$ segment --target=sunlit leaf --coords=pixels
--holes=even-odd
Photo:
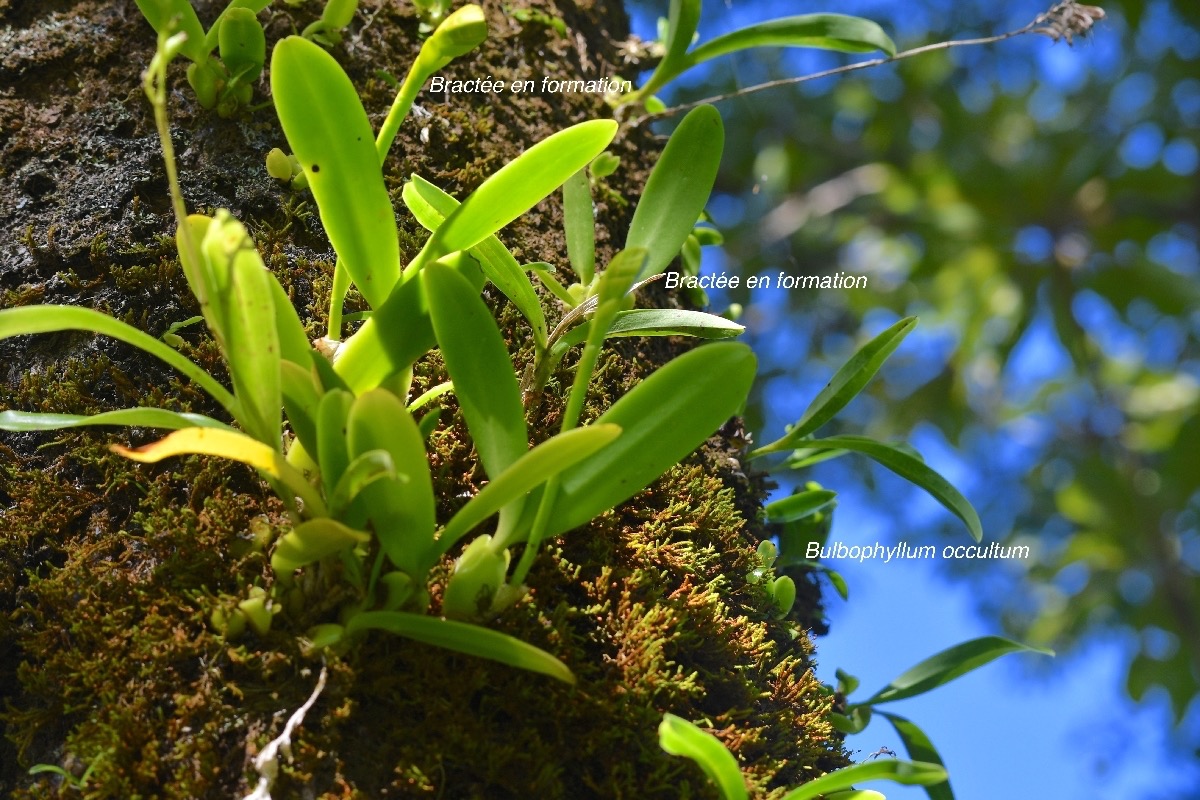
[[[764,511],[769,522],[778,523],[785,523],[800,520],[827,509],[836,503],[837,493],[829,490],[812,490],[798,493],[766,505]]]
[[[792,426],[784,437],[753,452],[752,457],[795,448],[800,440],[825,424],[858,395],[917,323],[916,317],[909,317],[899,321],[875,337],[845,363],[811,403],[796,424]]]
[[[378,308],[356,333],[344,342],[335,357],[334,368],[352,390],[359,393],[379,386],[390,376],[411,367],[414,362],[435,346],[436,342],[426,303],[425,293],[419,281],[404,281],[397,286],[382,307]],[[456,268],[478,290],[484,282],[482,274],[471,259],[461,259]]]
[[[424,439],[403,402],[385,389],[375,389],[360,395],[352,405],[347,422],[347,439],[351,460],[375,449],[385,449],[392,458],[396,473],[406,479],[382,477],[364,488],[351,508],[370,521],[384,551],[395,566],[415,576],[424,574],[429,565],[425,558],[432,544],[435,525],[435,503],[429,467],[424,448]],[[356,516],[348,515],[347,520],[358,527]]]
[[[600,277],[596,286],[590,327],[583,354],[576,366],[574,378],[563,415],[563,429],[569,429],[577,424],[606,332],[622,305],[644,262],[646,255],[645,251],[637,249],[626,249],[617,254]]]
[[[467,4],[445,18],[423,43],[380,129],[376,143],[379,158],[382,163],[391,147],[400,125],[408,113],[417,95],[429,78],[441,70],[454,59],[470,52],[487,38],[486,19],[483,10],[476,4]]]
[[[908,756],[915,761],[938,764],[944,766],[944,762],[924,732],[908,719],[891,713],[880,711],[879,713],[891,723],[903,743]],[[943,783],[925,786],[925,792],[931,800],[955,800],[949,779]]]
[[[688,336],[707,339],[720,339],[738,336],[745,330],[743,326],[722,317],[697,311],[680,309],[634,309],[618,312],[609,327],[605,338],[648,336]],[[556,342],[555,351],[568,348],[585,340],[591,326],[590,322],[575,327]]]
[[[663,750],[672,755],[688,757],[696,763],[719,789],[724,800],[745,800],[748,796],[744,779],[736,759],[719,739],[690,722],[667,712],[658,729],[659,743]]]
[[[525,495],[534,488],[613,441],[620,433],[618,426],[607,424],[597,424],[558,434],[529,451],[488,484],[453,516],[441,531],[436,547],[437,554],[444,554],[464,535],[509,503]]]
[[[584,167],[609,144],[617,130],[617,123],[611,120],[592,120],[572,126],[550,136],[531,147],[484,181],[434,232],[417,258],[407,269],[414,270],[451,252],[469,250],[485,238],[514,220],[556,189],[571,175]]]
[[[289,145],[303,167],[331,244],[356,284],[373,309],[381,307],[400,275],[398,236],[391,202],[384,184],[372,128],[351,81],[334,58],[317,45],[298,36],[289,36],[275,45],[272,56],[271,81],[274,104]]]
[[[271,567],[277,575],[287,576],[296,569],[315,562],[347,548],[370,541],[370,534],[354,530],[331,518],[325,517],[303,522],[281,537],[271,556]]]
[[[881,442],[867,437],[847,435],[802,441],[801,445],[807,449],[848,450],[864,454],[927,492],[965,523],[973,539],[977,542],[981,541],[983,533],[980,519],[971,504],[948,481],[918,458],[898,446]]]
[[[180,32],[187,34],[187,39],[182,48],[183,54],[193,61],[201,61],[207,58],[212,47],[205,47],[205,32],[198,17],[189,0],[135,0],[138,7],[156,33],[167,36]]]
[[[595,269],[595,222],[590,183],[585,170],[581,170],[568,178],[563,187],[564,225],[567,243],[568,258],[580,281],[585,286],[590,284],[593,278]]]
[[[853,705],[872,705],[904,699],[928,692],[1009,653],[1027,652],[1053,656],[1053,651],[1023,644],[995,636],[987,636],[964,642],[942,651],[912,667],[865,701]]]
[[[235,392],[241,408],[239,419],[247,431],[264,443],[273,444],[278,440],[282,404],[280,384],[280,344],[275,322],[277,315],[272,287],[273,282],[244,226],[222,208],[207,227],[201,246],[213,314],[210,324],[218,324],[223,355],[228,363]]]
[[[719,112],[711,106],[703,105],[689,112],[673,133],[652,171],[635,211],[626,241],[626,249],[645,249],[648,256],[639,277],[646,277],[663,271],[679,252],[704,209],[713,188],[723,149],[724,131]]]
[[[508,297],[529,322],[537,342],[544,346],[547,338],[546,320],[538,297],[524,271],[508,250],[493,233],[468,251],[478,262],[486,277]],[[435,230],[460,204],[452,197],[415,174],[403,189],[404,202],[420,223],[430,231]]]
[[[239,409],[233,395],[201,368],[158,339],[98,311],[72,306],[44,305],[22,307],[0,310],[0,339],[21,335],[71,330],[86,331],[109,336],[134,346],[156,357],[180,372],[201,387],[236,418]]]
[[[223,423],[200,414],[174,412],[162,409],[141,407],[104,412],[93,415],[79,415],[8,410],[0,411],[0,429],[12,431],[39,431],[88,426],[108,425],[151,428],[175,430],[193,427],[205,427],[232,430]]]
[[[518,383],[502,336],[490,311],[472,286],[452,270],[439,264],[431,264],[425,269],[421,279],[425,285],[433,327],[476,449],[489,476],[497,476],[526,452],[528,441]]]
[[[127,448],[120,445],[110,445],[110,449],[122,456],[141,463],[156,463],[164,459],[180,455],[197,454],[217,456],[247,464],[284,483],[305,501],[307,509],[315,516],[325,516],[324,503],[295,468],[288,464],[279,452],[258,440],[233,430],[208,427],[196,427],[178,430],[155,442],[138,448]]]
[[[742,407],[753,379],[756,362],[752,351],[743,344],[719,342],[700,347],[671,361],[642,381],[595,421],[619,425],[624,431],[613,443],[562,473],[558,495],[548,522],[547,537],[577,527],[635,494],[695,449]]]
[[[874,780],[886,780],[905,785],[929,785],[944,782],[948,776],[942,765],[919,762],[910,762],[889,759],[885,761],[873,761],[844,767],[807,783],[785,794],[782,800],[809,800],[835,791],[853,789],[855,783]]]
[[[347,634],[374,629],[383,630],[428,644],[546,675],[568,684],[574,684],[575,679],[569,668],[558,659],[541,649],[508,635],[472,624],[396,611],[371,611],[353,615],[346,624]]]
[[[282,359],[307,368],[310,363],[310,353],[312,349],[302,323],[291,300],[277,279],[271,273],[266,272],[273,304],[275,327]]]
[[[710,59],[748,48],[763,47],[805,47],[856,53],[864,53],[879,50],[890,56],[895,55],[896,48],[894,43],[877,23],[861,18],[833,13],[817,13],[781,18],[755,24],[718,37],[699,45],[687,55],[686,69]]]

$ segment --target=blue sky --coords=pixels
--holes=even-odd
[[[1121,633],[1093,637],[1074,653],[1052,660],[1038,656],[1008,656],[932,693],[887,707],[919,724],[944,756],[958,800],[1008,800],[1018,797],[1084,800],[1186,800],[1200,797],[1200,753],[1187,751],[1180,742],[1200,742],[1200,703],[1194,702],[1183,728],[1174,728],[1166,699],[1154,694],[1138,707],[1123,692],[1124,668],[1136,643]],[[818,641],[819,676],[832,683],[837,667],[861,678],[860,699],[927,656],[961,641],[1001,632],[977,616],[971,591],[987,591],[987,580],[948,582],[930,562],[873,562],[829,563],[850,582],[850,602],[826,593],[832,633]],[[1144,169],[1159,162],[1178,175],[1195,174],[1200,156],[1190,140],[1170,140],[1146,114],[1145,98],[1153,94],[1153,74],[1127,73],[1127,48],[1145,55],[1156,48],[1173,47],[1181,58],[1200,58],[1200,35],[1173,22],[1165,2],[1151,2],[1141,36],[1132,36],[1113,15],[1088,42],[1071,50],[1035,36],[1007,44],[1010,57],[993,60],[994,79],[960,89],[964,104],[990,102],[990,92],[1031,93],[1030,114],[1041,123],[1083,86],[1089,70],[1111,82],[1110,112],[1123,137],[1118,153],[1124,169]],[[931,463],[969,496],[1001,498],[982,510],[992,539],[1004,534],[1022,498],[1021,477],[1039,455],[1038,442],[1054,430],[1032,415],[993,435],[986,445],[996,458],[983,469],[970,465],[931,427],[917,430],[913,442]],[[901,526],[930,531],[955,523],[936,503],[880,468],[869,471],[876,491],[861,489],[863,470],[833,463],[814,477],[842,493],[830,540],[865,545],[902,539]],[[861,0],[832,4],[722,0],[705,4],[701,40],[763,18],[822,10],[858,13],[880,20],[902,47],[920,44],[933,16],[955,14],[962,5],[944,0],[905,2]],[[1031,395],[1039,385],[1069,369],[1069,362],[1045,320],[1033,326],[1009,362],[1011,400]],[[786,291],[769,290],[755,296],[772,328],[749,332],[765,363],[808,362],[806,323],[787,317]],[[828,365],[811,363],[764,386],[769,428],[756,438],[767,442],[800,413],[828,376]],[[1150,342],[1084,298],[1075,313],[1105,349],[1123,349],[1141,357],[1168,354],[1181,336]],[[913,369],[947,358],[955,343],[946,331],[920,330],[904,345],[922,353]],[[994,7],[998,29],[962,32],[966,37],[1019,27],[1051,4],[1024,1]],[[862,758],[883,746],[902,752],[901,742],[881,718],[847,743]],[[1200,82],[1178,85],[1170,96],[1182,114],[1200,119]],[[1015,256],[1037,259],[1048,244],[1045,230],[1023,230],[1014,245]],[[826,55],[799,51],[789,59],[797,74],[828,65]],[[922,789],[873,784],[891,799],[924,798]],[[875,409],[865,396],[844,410],[844,419],[868,419]],[[735,70],[742,84],[755,81],[753,60],[742,58],[736,67],[716,65],[715,70]],[[714,249],[705,249],[705,271],[733,269]],[[635,14],[634,27],[644,37],[653,38],[653,21]],[[1164,233],[1163,247],[1188,249],[1187,238]],[[892,320],[867,318],[866,326],[877,331]],[[1178,263],[1198,262],[1194,246]],[[702,83],[705,77],[699,69],[683,82]],[[964,59],[982,58],[984,54],[958,50]],[[745,208],[738,198],[723,198],[724,203]],[[727,302],[713,291],[715,309]],[[887,93],[885,73],[876,88]]]

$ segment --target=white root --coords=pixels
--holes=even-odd
[[[314,689],[307,701],[294,712],[287,722],[281,734],[264,748],[255,759],[254,765],[260,776],[257,786],[251,794],[245,796],[242,800],[272,800],[270,791],[279,772],[279,752],[291,760],[291,735],[302,722],[306,714],[311,708],[325,687],[328,670],[323,666]]]

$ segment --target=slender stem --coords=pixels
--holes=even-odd
[[[887,64],[927,53],[961,47],[992,44],[1029,33],[1037,31],[1044,20],[1040,18],[1019,29],[988,37],[945,41],[921,46],[900,52],[893,56],[867,60],[805,75],[779,79],[698,100],[639,117],[630,122],[630,127],[636,127],[648,121],[672,117],[702,105],[713,104],[783,86],[799,84],[823,78]]]
[[[420,408],[429,402],[444,394],[454,390],[453,382],[448,381],[437,385],[428,390],[414,400],[409,404],[408,409],[411,412]]]
[[[521,586],[527,575],[540,548],[540,544],[544,538],[550,511],[557,493],[560,477],[556,475],[547,482],[531,529],[526,542],[526,546],[518,565],[509,583],[513,586]]]
[[[334,341],[340,341],[343,320],[343,310],[345,302],[351,283],[351,279],[342,259],[338,257],[335,262],[330,301],[327,338]]]
[[[393,102],[377,136],[376,147],[381,164],[385,160],[397,134],[401,123],[407,116],[419,92],[428,76],[423,69],[418,72],[421,61],[419,56],[411,68]]]

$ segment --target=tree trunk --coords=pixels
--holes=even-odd
[[[764,490],[762,476],[745,476],[738,460],[744,438],[737,420],[633,500],[563,537],[530,574],[531,596],[490,624],[556,653],[579,677],[573,689],[524,672],[380,634],[329,664],[330,684],[296,735],[294,758],[277,783],[276,797],[716,797],[695,765],[660,751],[655,732],[664,710],[707,723],[738,756],[756,795],[767,797],[847,762],[826,718],[830,703],[811,672],[811,645],[803,628],[820,623],[819,597],[807,584],[789,621],[776,620],[764,591],[746,583],[764,528],[755,520]],[[0,721],[0,794],[20,798],[72,791],[61,778],[24,774],[35,763],[57,764],[76,777],[91,767],[85,797],[229,797],[245,793],[254,776],[249,762],[311,691],[320,663],[304,657],[296,636],[321,615],[337,617],[336,587],[291,618],[284,613],[269,634],[226,643],[209,625],[209,616],[272,578],[255,539],[284,525],[283,508],[250,470],[213,459],[178,459],[151,468],[111,454],[108,442],[144,444],[153,432],[106,429],[0,436]],[[139,77],[152,55],[154,35],[131,0],[0,0],[0,307],[60,302],[100,308],[156,336],[198,312],[178,266],[161,151]],[[190,211],[228,208],[245,223],[316,337],[323,333],[333,257],[310,195],[292,192],[266,175],[265,154],[286,145],[270,105],[228,120],[199,108],[177,65],[173,66],[172,131]],[[534,93],[419,97],[426,115],[407,119],[385,168],[392,197],[417,172],[460,198],[529,145],[576,121],[612,115],[599,97]],[[222,415],[196,388],[140,352],[102,337],[62,334],[0,341],[0,408],[80,413],[146,404]],[[627,71],[616,51],[628,23],[616,3],[520,1],[487,4],[490,36],[479,50],[442,71],[453,78],[597,78]],[[367,1],[333,53],[351,76],[376,125],[392,101],[389,74],[401,78],[419,49],[418,22],[408,4]],[[626,130],[612,146],[622,163],[597,194],[598,263],[605,264],[623,240],[635,202],[662,143],[640,130]],[[475,489],[475,455],[451,403],[429,444],[441,519]],[[628,341],[607,351],[587,412],[596,415],[648,371],[690,346],[681,340]],[[519,259],[565,265],[560,203],[552,196],[501,234]],[[263,14],[270,44],[316,18],[318,7],[277,4]],[[218,351],[199,325],[178,330],[183,353],[223,377]],[[501,295],[487,289],[519,366],[528,361],[527,331]],[[403,208],[398,212],[403,256],[414,257],[425,236]],[[415,390],[443,379],[436,353],[418,365]],[[542,414],[551,419],[562,402],[551,385]],[[202,22],[216,18],[217,3],[197,3]],[[546,14],[518,22],[513,6]],[[665,292],[651,291],[647,303],[675,303]],[[255,102],[268,100],[265,81],[255,88]]]

